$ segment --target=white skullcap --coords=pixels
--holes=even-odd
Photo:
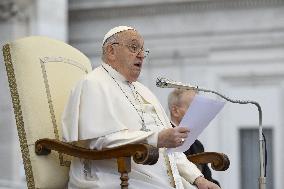
[[[105,35],[103,40],[102,45],[104,45],[105,41],[110,37],[117,33],[128,30],[135,30],[134,28],[127,26],[119,26],[115,27],[108,31]]]

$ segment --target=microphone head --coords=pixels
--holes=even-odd
[[[165,78],[161,77],[158,77],[156,80],[156,86],[162,88],[167,88],[169,80]]]

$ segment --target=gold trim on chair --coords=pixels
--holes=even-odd
[[[57,126],[56,119],[54,111],[54,109],[52,101],[51,94],[48,81],[47,75],[44,63],[40,58],[40,63],[42,71],[46,93],[49,106],[50,113],[53,126],[55,137],[58,141],[59,139],[59,135]]]
[[[53,126],[54,133],[57,140],[60,140],[59,135],[58,129],[58,125],[56,120],[54,108],[48,80],[47,72],[46,71],[45,64],[51,62],[55,62],[66,63],[75,66],[79,68],[86,73],[88,73],[87,69],[75,61],[70,59],[68,59],[61,57],[44,57],[42,60],[40,57],[40,63],[42,71],[47,98],[47,99],[49,106],[50,114]],[[60,152],[58,152],[59,156],[60,165],[63,166],[70,167],[71,163],[71,161],[65,160],[63,154]]]
[[[26,179],[28,188],[31,189],[35,189],[35,186],[33,174],[32,167],[30,159],[28,146],[26,138],[26,133],[24,128],[24,124],[22,112],[17,85],[16,81],[15,74],[11,57],[10,48],[9,44],[7,44],[3,46],[3,52],[4,60],[6,68],[9,86],[12,99],[13,106],[16,122],[17,129],[19,138],[22,155],[24,167],[26,175]]]
[[[75,61],[67,58],[61,57],[45,57],[42,59],[40,59],[43,63],[56,62],[66,63],[74,66],[79,68],[86,73],[88,73],[88,69],[82,65]]]

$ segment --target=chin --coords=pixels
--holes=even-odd
[[[134,82],[137,81],[137,80],[139,76],[140,75],[136,76],[130,77],[128,81],[130,82]]]
[[[140,71],[138,72],[136,72],[130,75],[129,80],[130,82],[134,82],[138,80],[136,79],[138,79],[140,75]]]

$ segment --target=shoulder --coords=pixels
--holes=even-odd
[[[100,66],[96,68],[85,76],[82,81],[85,85],[86,84],[103,85],[105,82],[109,80],[109,78],[107,74],[103,69],[102,66]]]
[[[103,71],[101,67],[102,66],[99,66],[87,74],[83,76],[80,80],[78,80],[73,88],[73,90],[81,90],[85,88],[86,87],[98,88],[104,84],[109,78],[107,76]]]
[[[99,66],[93,70],[85,76],[84,80],[87,81],[91,81],[98,82],[105,78],[107,75],[103,69],[102,66]]]

